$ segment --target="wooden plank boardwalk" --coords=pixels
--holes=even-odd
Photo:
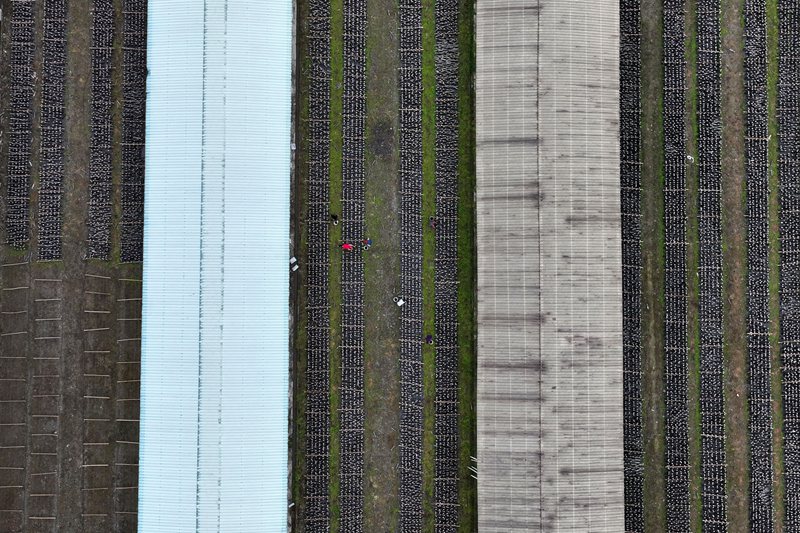
[[[623,531],[622,351],[618,112],[619,108],[619,16],[616,1],[483,0],[477,4],[477,111],[478,387],[478,527],[482,531]]]

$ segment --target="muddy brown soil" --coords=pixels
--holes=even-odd
[[[643,381],[642,385],[644,437],[644,505],[645,531],[664,531],[666,524],[666,512],[664,496],[665,461],[663,380],[664,376],[664,305],[663,300],[664,284],[663,215],[664,211],[662,190],[663,178],[663,142],[662,111],[659,105],[642,105],[642,212],[643,292],[642,311]],[[659,0],[643,0],[641,6],[642,28],[641,74],[642,90],[642,102],[662,102],[663,85],[662,6]]]
[[[62,218],[63,257],[61,261],[36,262],[36,188],[31,193],[31,241],[28,249],[20,253],[0,244],[1,321],[0,355],[3,359],[0,398],[16,399],[12,412],[2,410],[0,433],[12,435],[20,443],[15,457],[2,456],[3,467],[11,459],[19,470],[2,470],[15,472],[18,488],[12,496],[0,495],[0,531],[135,532],[137,527],[140,344],[141,330],[141,265],[86,260],[86,219],[88,208],[90,85],[91,0],[68,1],[67,62],[65,85],[65,167]],[[37,82],[34,110],[32,170],[34,185],[37,178],[41,83]],[[3,57],[8,53],[7,24],[10,2],[3,0]],[[119,140],[121,102],[115,98],[115,140]],[[0,153],[0,180],[5,186],[7,152]],[[41,38],[37,38],[35,70],[41,74]],[[114,69],[115,94],[119,96],[122,69]],[[113,174],[119,176],[121,160],[116,147]],[[11,386],[5,373],[13,373],[19,379]],[[42,34],[41,2],[36,29]],[[8,126],[4,118],[0,123],[3,136]],[[4,70],[0,87],[6,87],[7,74]],[[5,98],[0,101],[6,111],[8,103]]]
[[[368,5],[367,107],[365,164],[366,172],[366,232],[375,242],[365,258],[364,314],[365,318],[365,436],[364,531],[391,532],[398,530],[399,470],[399,312],[391,297],[399,293],[400,265],[400,246],[399,217],[389,215],[398,213],[399,201],[397,108],[398,104],[397,75],[398,58],[397,37],[397,4],[391,0],[372,0]]]
[[[744,133],[744,61],[742,20],[740,16],[744,2],[740,0],[723,0],[722,5],[721,77],[722,133],[721,157],[722,173],[722,209],[724,284],[724,300],[726,433],[728,519],[730,532],[746,532],[749,527],[749,451],[747,397],[747,293],[746,284],[747,266],[745,189],[746,191]]]

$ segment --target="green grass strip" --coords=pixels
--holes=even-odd
[[[643,432],[647,437],[644,443],[644,515],[646,531],[662,531],[666,529],[665,469],[665,417],[664,375],[665,369],[664,319],[665,301],[664,288],[665,246],[664,191],[665,179],[664,169],[663,86],[663,5],[656,0],[642,0],[641,96],[643,102],[654,101],[656,106],[643,105],[641,119],[642,153],[642,250],[643,258],[642,281],[642,398]]]
[[[295,342],[296,364],[294,368],[294,437],[293,442],[294,466],[292,472],[292,493],[294,502],[302,502],[304,497],[303,486],[303,476],[305,472],[306,406],[307,337],[308,314],[306,309],[307,295],[302,285],[297,288],[297,308],[298,312],[295,333]],[[303,223],[301,232],[298,259],[300,269],[301,279],[306,279],[307,235],[307,226]],[[307,199],[307,191],[304,186],[300,203],[303,207],[297,206],[305,212],[305,207]],[[301,115],[307,116],[307,106],[304,105]],[[298,173],[308,174],[304,169],[297,168]],[[299,514],[295,513],[295,518],[299,518]]]
[[[477,368],[476,345],[476,258],[475,235],[476,220],[475,205],[476,172],[475,163],[475,98],[473,87],[475,67],[474,18],[474,3],[470,0],[460,0],[459,5],[459,139],[458,188],[459,195],[458,222],[458,277],[459,281],[458,298],[459,354],[459,424],[460,428],[459,475],[460,531],[466,533],[477,531],[477,483],[469,469],[472,462],[470,457],[477,457],[476,422],[476,376]]]
[[[341,281],[341,225],[331,226],[329,235],[330,243],[329,297],[330,307],[330,406],[331,417],[330,438],[330,510],[331,514],[330,531],[335,533],[339,532],[340,506],[339,502],[340,486],[340,416],[341,354],[340,350],[341,332],[341,306],[342,302]],[[330,98],[330,210],[341,217],[342,203],[342,133],[343,53],[343,0],[331,0],[331,75]]]
[[[436,135],[435,91],[436,87],[435,54],[435,0],[422,0],[422,106],[423,184],[422,207],[423,241],[422,285],[423,297],[423,334],[435,334],[435,233],[427,226],[427,221],[435,215],[436,195],[435,139]],[[423,484],[423,532],[434,533],[434,487],[435,465],[434,432],[435,424],[435,346],[425,343],[422,350],[423,360],[423,382],[424,394],[423,417],[423,451],[422,462]]]
[[[293,405],[294,421],[292,486],[293,501],[302,509],[304,502],[304,488],[303,477],[305,473],[306,406],[307,334],[308,315],[306,307],[307,295],[304,284],[297,284],[297,320],[295,328],[295,343],[296,363],[294,369],[294,401]],[[298,57],[302,58],[302,64],[299,75],[298,94],[297,138],[307,143],[309,100],[307,76],[310,68],[310,59],[306,56],[305,40],[302,35],[299,40]],[[308,153],[307,146],[303,146],[298,152],[296,160],[296,184],[301,190],[298,206],[299,219],[304,221],[307,210],[307,189],[308,171],[306,154]],[[298,258],[300,279],[307,280],[307,224],[300,224]],[[295,529],[301,527],[299,520],[303,513],[296,511],[291,515]],[[298,16],[304,16],[308,6],[305,1],[299,1],[298,6]],[[118,247],[115,247],[115,257],[118,257]]]
[[[769,261],[770,329],[772,411],[773,419],[773,480],[774,524],[777,531],[785,531],[785,501],[783,437],[783,413],[780,344],[780,269],[779,196],[777,98],[778,70],[778,17],[777,0],[766,0],[767,33],[767,82],[768,104],[768,128],[770,139],[768,146],[769,176]]]
[[[400,275],[400,217],[396,213],[399,198],[398,115],[398,8],[395,0],[375,0],[367,3],[368,28],[366,46],[367,62],[365,140],[365,234],[374,240],[373,248],[364,257],[365,360],[364,377],[365,433],[364,452],[364,531],[397,531],[399,522],[399,422],[400,400],[399,367],[399,309],[387,296],[387,289],[399,295]]]
[[[697,275],[699,263],[698,188],[697,155],[697,143],[699,136],[699,126],[696,113],[698,100],[697,91],[697,54],[696,1],[688,0],[686,8],[686,58],[688,66],[687,83],[687,122],[689,134],[687,138],[687,151],[694,159],[694,163],[688,164],[686,173],[687,195],[687,336],[689,346],[688,377],[689,427],[689,474],[691,509],[691,526],[693,531],[700,533],[702,515],[700,457],[701,416],[699,401],[700,377],[700,334],[698,313],[699,299],[699,279]]]

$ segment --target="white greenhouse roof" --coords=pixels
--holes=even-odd
[[[142,344],[139,531],[148,533],[196,531],[281,532],[287,528],[288,432],[288,286],[293,11],[292,0],[150,0],[148,8],[148,54],[144,271]]]

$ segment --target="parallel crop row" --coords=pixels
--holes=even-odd
[[[644,531],[643,502],[643,454],[641,372],[642,327],[641,322],[642,271],[641,220],[641,149],[640,128],[641,106],[641,63],[640,59],[641,31],[640,0],[620,0],[620,169],[622,244],[623,346],[623,360],[624,476],[625,530],[629,533],[638,533]]]
[[[34,86],[33,64],[34,50],[34,14],[35,0],[11,0],[11,10],[10,91],[9,152],[6,198],[7,205],[6,219],[7,243],[14,248],[23,248],[29,240],[28,224],[29,220],[29,195],[31,175],[32,114]]]
[[[306,414],[305,531],[312,533],[329,531],[330,384],[329,351],[330,312],[328,291],[329,269],[329,161],[330,69],[330,0],[310,0],[308,4],[307,29],[307,49],[309,88],[307,153],[308,157],[307,211],[306,216],[307,238],[307,331]]]
[[[435,426],[434,509],[435,529],[437,533],[456,533],[459,528],[458,483],[459,479],[458,364],[459,359],[458,326],[458,277],[457,272],[458,250],[457,232],[458,224],[458,163],[459,159],[458,80],[459,51],[458,44],[458,0],[437,0],[435,5],[436,37],[435,69],[436,73],[436,141],[435,284],[435,323],[436,343],[435,366]]]
[[[88,232],[88,258],[108,260],[110,256],[110,237],[112,210],[112,137],[111,110],[112,106],[111,69],[113,50],[114,20],[114,0],[94,0],[92,15],[91,69],[91,127],[89,181]]]
[[[421,16],[422,8],[420,0],[401,0],[399,4],[399,37],[400,59],[399,69],[400,157],[401,294],[406,303],[401,308],[400,337],[400,372],[401,388],[399,449],[400,453],[400,533],[415,533],[422,530],[422,470],[421,466],[423,418],[422,317],[422,229],[421,213],[422,203],[422,122]]]
[[[64,96],[66,68],[66,0],[45,0],[44,7],[43,64],[42,87],[41,144],[41,163],[38,198],[38,256],[40,260],[57,260],[61,258],[62,250],[61,228],[62,224],[62,205],[64,174],[64,127],[65,113]]]
[[[767,104],[766,0],[745,0],[745,59],[746,125],[745,145],[746,151],[748,273],[747,277],[749,394],[750,473],[750,530],[756,533],[769,533],[773,530],[772,457],[772,417],[771,413],[769,317],[769,184]]]
[[[342,531],[360,532],[363,528],[364,423],[364,265],[361,247],[356,246],[354,250],[343,255],[341,284],[343,294],[341,359],[342,373],[340,415],[341,419],[340,431],[341,451],[340,476],[340,526]],[[342,223],[342,237],[344,242],[357,243],[364,238],[365,191],[364,148],[366,77],[366,3],[362,0],[344,0],[343,54],[344,58],[343,86]]]
[[[800,139],[799,84],[798,74],[800,67],[800,31],[797,2],[789,0],[778,0],[779,33],[778,85],[779,185],[780,221],[780,339],[783,374],[784,430],[786,515],[786,531],[797,531],[800,526]]]
[[[702,517],[703,530],[724,532],[727,528],[725,428],[723,384],[722,277],[721,211],[721,175],[720,152],[721,145],[720,58],[720,0],[697,0],[697,72],[698,102],[697,116],[699,129],[698,146],[698,169],[699,181],[698,210],[700,247],[699,254],[700,386],[701,439]]]
[[[120,240],[120,257],[123,262],[136,262],[142,260],[144,202],[144,163],[146,76],[146,22],[147,0],[123,0],[123,93],[122,156],[122,187],[121,196],[122,214]]]
[[[690,527],[687,382],[688,362],[686,313],[687,309],[686,262],[686,134],[684,118],[686,102],[684,12],[684,0],[665,0],[663,17],[664,33],[664,158],[665,260],[665,382],[666,484],[667,524],[669,531],[688,531]]]

